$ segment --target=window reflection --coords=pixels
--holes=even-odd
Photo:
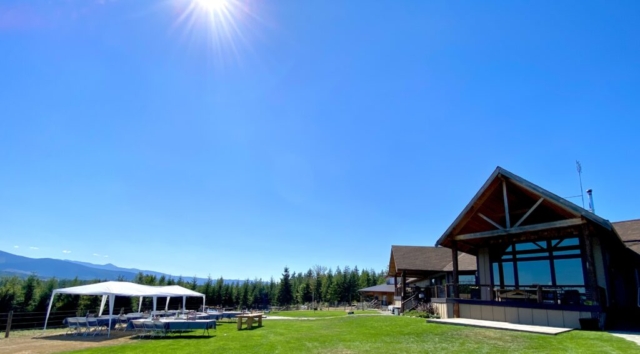
[[[546,244],[547,243],[543,242],[539,244],[535,242],[529,242],[525,243],[520,243],[515,245],[516,247],[516,251],[531,250],[539,250],[544,249],[546,248]]]
[[[503,265],[504,280],[504,284],[509,286],[510,285],[512,286],[516,284],[514,274],[513,262],[504,262]]]
[[[518,262],[518,273],[519,283],[521,286],[534,285],[552,285],[551,272],[550,264],[549,260],[543,260],[539,261],[534,261]]]
[[[581,259],[577,258],[571,259],[562,259],[554,261],[556,277],[556,285],[584,285],[584,277],[583,272],[582,263]]]
[[[492,267],[494,284],[504,287],[514,286],[549,285],[559,286],[566,285],[584,286],[584,281],[580,244],[578,237],[570,238],[518,243],[508,246],[503,253],[492,255]],[[517,268],[517,275],[513,272]]]

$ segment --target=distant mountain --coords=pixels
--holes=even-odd
[[[2,251],[0,251],[0,275],[15,275],[21,277],[26,277],[31,274],[35,274],[41,278],[50,278],[55,277],[61,279],[70,279],[77,278],[81,280],[92,280],[96,279],[105,280],[112,280],[123,279],[128,281],[133,280],[138,273],[153,275],[157,277],[166,276],[164,277],[176,279],[179,277],[163,273],[153,271],[130,268],[121,268],[109,263],[104,265],[93,264],[93,263],[45,258],[36,259],[16,255]],[[240,282],[241,284],[245,281],[232,279],[225,279],[225,284]],[[206,282],[207,278],[195,278],[200,285]],[[186,281],[191,281],[193,277],[182,277]]]
[[[141,272],[145,274],[153,275],[159,277],[164,276],[168,278],[173,276],[167,274],[153,271],[145,270],[141,270],[133,268],[122,268],[109,263],[102,265],[85,262],[76,261],[70,260],[64,260],[70,262],[92,268],[99,269],[108,270],[112,271],[125,272],[137,274]],[[189,278],[190,281],[192,278]],[[203,280],[206,282],[206,279]]]
[[[93,268],[67,261],[48,258],[35,259],[16,255],[0,251],[0,273],[15,275],[23,277],[34,274],[42,278],[50,278],[54,277],[62,279],[72,279],[76,277],[82,280],[104,279],[109,280],[115,280],[121,277],[127,280],[132,280],[136,274],[124,271],[101,269]]]

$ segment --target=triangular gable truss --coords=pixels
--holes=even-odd
[[[610,231],[612,225],[606,220],[512,173],[498,166],[496,169],[470,202],[438,241],[436,245],[448,247],[452,247],[453,241],[457,241],[459,250],[466,252],[475,253],[473,245],[481,239],[500,237],[508,237],[515,234],[561,228],[572,227],[583,224],[588,220]]]

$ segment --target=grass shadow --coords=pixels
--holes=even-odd
[[[52,335],[35,336],[31,339],[38,340],[62,341],[71,342],[103,342],[112,340],[116,340],[127,337],[131,337],[135,334],[131,332],[112,332],[110,338],[105,334],[93,336],[73,335],[56,334]]]

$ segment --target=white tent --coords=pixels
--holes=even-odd
[[[122,282],[111,281],[86,285],[59,289],[54,290],[51,296],[45,321],[44,330],[46,330],[47,323],[54,300],[55,294],[90,295],[103,296],[100,311],[100,315],[102,314],[107,298],[109,299],[109,315],[112,316],[115,299],[115,296],[126,296],[153,297],[153,310],[156,311],[156,305],[157,297],[162,297],[183,296],[183,307],[187,296],[194,297],[203,297],[203,307],[205,303],[205,295],[179,286],[150,286],[127,282]],[[109,336],[111,327],[111,317],[109,320]]]

